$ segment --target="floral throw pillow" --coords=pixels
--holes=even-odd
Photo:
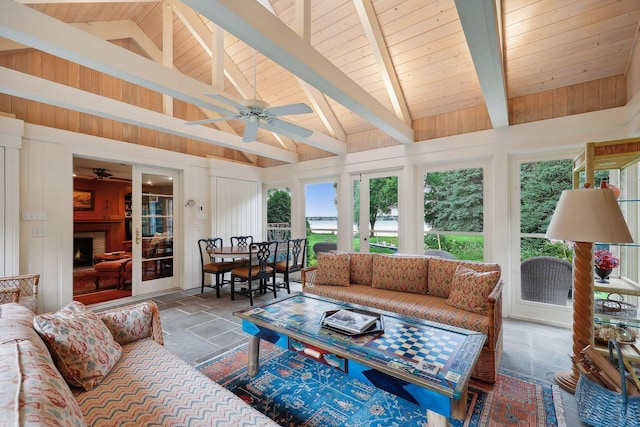
[[[452,281],[451,291],[447,300],[447,304],[460,309],[480,314],[488,314],[489,307],[487,301],[488,296],[497,283],[500,277],[500,271],[479,272],[461,265],[459,265],[454,274]]]
[[[34,328],[42,338],[47,346],[58,369],[69,385],[81,388],[87,391],[99,384],[120,358],[122,351],[121,346],[115,342],[107,327],[96,315],[79,302],[73,302],[57,312],[39,315],[34,318]]]
[[[152,327],[154,319],[154,312],[157,308],[153,302],[144,302],[138,304],[119,308],[98,314],[101,320],[107,327],[117,343],[123,345],[152,335]]]
[[[320,252],[318,255],[318,264],[315,283],[318,285],[343,286],[349,286],[350,282],[350,255],[347,253],[342,253],[330,252],[326,253]]]

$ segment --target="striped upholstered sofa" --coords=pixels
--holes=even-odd
[[[152,301],[100,313],[92,313],[78,303],[72,303],[58,312],[38,316],[16,303],[0,304],[0,425],[7,426],[203,426],[225,425],[232,426],[277,426],[272,421],[165,349],[157,306]]]
[[[487,339],[472,375],[476,378],[491,383],[495,382],[503,348],[502,333],[502,287],[501,270],[499,264],[464,261],[425,256],[405,256],[362,253],[332,252],[318,254],[318,266],[304,269],[302,273],[303,291],[327,297],[485,333]]]

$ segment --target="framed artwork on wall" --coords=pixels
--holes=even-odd
[[[73,190],[73,210],[93,210],[94,206],[94,190]]]

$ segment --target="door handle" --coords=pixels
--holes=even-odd
[[[140,230],[139,228],[136,228],[136,244],[140,244],[141,239]]]

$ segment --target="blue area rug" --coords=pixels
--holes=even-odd
[[[254,377],[247,376],[247,344],[242,345],[222,355],[196,366],[199,371],[239,396],[249,404],[283,426],[427,426],[426,411],[418,406],[405,400],[361,382],[333,368],[315,361],[303,355],[277,347],[263,341],[260,350],[260,373]],[[485,426],[533,426],[538,427],[565,426],[564,415],[557,386],[543,380],[505,372],[500,372],[498,381],[493,386],[479,382],[472,382],[469,390],[467,418],[463,421],[451,419],[451,425],[468,427]]]

